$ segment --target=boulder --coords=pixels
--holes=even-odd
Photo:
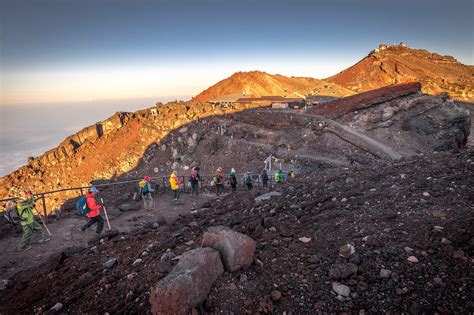
[[[201,246],[214,248],[220,252],[222,259],[227,270],[234,271],[247,267],[252,263],[254,254],[256,247],[255,241],[251,238],[245,235],[223,226],[219,226],[215,227],[210,227],[206,233],[204,233]]]
[[[219,252],[211,248],[206,248],[200,248],[186,252],[182,254],[178,263],[172,271],[166,277],[161,280],[151,289],[150,296],[151,314],[187,314],[206,299],[214,282],[224,271],[220,257]]]

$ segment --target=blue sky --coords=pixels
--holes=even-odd
[[[413,47],[451,55],[466,64],[474,64],[473,13],[473,1],[234,1],[91,1],[53,0],[7,1],[0,2],[0,29],[1,105],[10,104],[63,101],[83,101],[101,99],[152,97],[161,98],[188,98],[236,71],[245,70],[262,70],[272,73],[323,78],[334,74],[358,61],[379,44],[404,42]]]

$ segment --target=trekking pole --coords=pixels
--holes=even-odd
[[[51,236],[52,235],[47,226],[40,213],[38,213],[40,212],[36,210],[36,207],[35,210],[40,219],[40,220],[45,228],[49,236]]]
[[[104,212],[108,226],[109,230],[111,230],[111,227],[108,216],[104,203],[103,199],[101,197],[101,201]]]

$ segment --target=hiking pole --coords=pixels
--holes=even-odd
[[[109,230],[111,230],[111,227],[108,216],[104,203],[103,199],[101,197],[101,201],[104,212],[108,226]]]
[[[36,210],[36,207],[35,210],[40,219],[48,234],[50,236],[52,235],[47,226],[40,213],[38,213],[40,212]]]

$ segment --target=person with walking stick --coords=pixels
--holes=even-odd
[[[80,230],[84,231],[91,226],[96,223],[97,223],[96,233],[99,234],[102,232],[104,225],[104,220],[100,214],[100,211],[103,207],[99,205],[96,199],[97,193],[100,191],[95,187],[93,186],[89,188],[88,193],[86,193],[86,197],[87,201],[86,202],[89,212],[85,213],[89,220]]]
[[[20,223],[22,227],[23,233],[19,246],[19,251],[25,251],[31,249],[30,243],[31,239],[34,235],[39,237],[39,243],[49,242],[50,238],[45,238],[41,225],[35,220],[33,211],[35,204],[35,200],[33,196],[31,191],[27,190],[21,194],[19,199],[17,201],[16,209],[20,218]]]

